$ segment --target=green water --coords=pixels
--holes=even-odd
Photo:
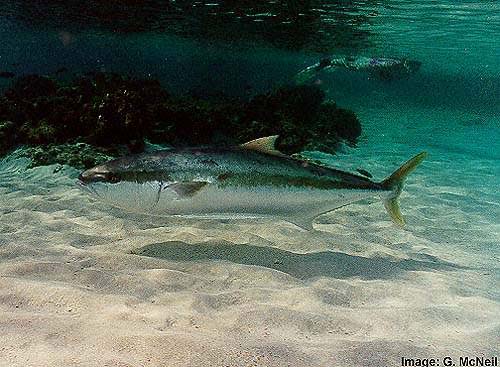
[[[104,71],[157,79],[171,92],[212,98],[228,96],[244,100],[292,82],[295,73],[329,55],[409,58],[423,63],[419,71],[404,80],[378,80],[367,73],[344,70],[318,74],[313,81],[338,105],[355,111],[364,129],[356,147],[345,146],[334,156],[312,151],[305,154],[342,170],[366,169],[379,181],[410,157],[425,149],[430,156],[408,179],[400,202],[408,224],[404,230],[392,225],[380,201],[354,203],[317,219],[312,234],[286,223],[162,220],[129,214],[88,198],[74,186],[78,170],[57,165],[27,169],[28,162],[12,154],[0,161],[0,309],[6,321],[0,325],[7,354],[0,353],[0,365],[62,365],[301,366],[399,366],[401,356],[422,357],[498,355],[500,342],[500,189],[500,3],[496,1],[287,1],[281,2],[161,1],[111,3],[70,1],[46,3],[10,0],[0,4],[0,70],[20,75],[37,73],[64,80],[89,71]],[[11,85],[12,79],[0,79],[2,92]]]

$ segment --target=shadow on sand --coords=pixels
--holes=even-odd
[[[260,266],[280,271],[302,280],[317,277],[328,277],[342,279],[353,277],[359,277],[363,279],[383,279],[392,278],[407,271],[452,270],[465,269],[458,265],[442,261],[433,257],[429,257],[429,261],[377,257],[371,258],[349,255],[344,253],[327,251],[304,254],[299,254],[272,247],[264,247],[245,244],[234,244],[226,242],[191,244],[178,241],[171,241],[152,244],[133,250],[133,254],[163,259],[173,261],[196,261],[221,260],[239,264]]]

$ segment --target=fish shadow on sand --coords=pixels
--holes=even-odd
[[[160,243],[150,244],[132,251],[133,254],[175,261],[187,262],[221,260],[238,264],[259,266],[280,271],[299,279],[306,279],[318,277],[328,277],[342,279],[357,277],[364,279],[385,279],[392,278],[405,272],[410,271],[457,270],[466,268],[455,264],[442,261],[434,257],[429,257],[429,261],[378,257],[370,258],[329,251],[300,254],[272,247],[264,247],[245,244],[236,244],[225,242],[191,244],[179,241],[169,241]]]

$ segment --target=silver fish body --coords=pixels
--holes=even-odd
[[[313,217],[353,202],[378,195],[386,199],[394,195],[394,186],[385,182],[377,183],[365,177],[318,165],[279,154],[245,147],[217,148],[194,148],[163,151],[120,158],[83,172],[80,176],[80,184],[102,200],[114,206],[134,211],[156,215],[176,215],[197,217],[248,218],[275,218],[284,219],[310,229]]]

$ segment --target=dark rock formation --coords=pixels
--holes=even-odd
[[[333,103],[324,101],[324,93],[316,86],[286,86],[264,95],[257,95],[247,102],[228,100],[209,101],[188,96],[171,96],[157,81],[129,79],[116,74],[92,73],[74,80],[70,85],[62,85],[47,77],[32,75],[19,78],[0,100],[0,153],[4,153],[18,145],[45,145],[45,149],[33,150],[34,164],[65,163],[78,167],[88,167],[102,159],[101,152],[107,158],[120,154],[142,152],[145,141],[178,145],[236,144],[267,135],[281,135],[277,145],[284,152],[291,153],[307,150],[318,150],[333,153],[340,142],[355,143],[361,131],[360,123],[353,112],[339,108]],[[92,159],[91,154],[95,154],[100,158]]]
[[[343,141],[354,144],[361,131],[361,125],[353,112],[343,109],[337,108],[333,102],[324,102],[325,95],[322,90],[315,86],[307,86],[303,85],[284,87],[279,89],[275,92],[255,97],[245,106],[241,123],[244,127],[239,135],[241,142],[258,136],[275,135],[281,135],[277,145],[282,152],[293,153],[303,150],[318,150],[330,153],[334,153],[338,144]]]
[[[66,164],[82,170],[90,168],[110,160],[114,158],[114,155],[107,154],[102,149],[83,143],[76,143],[74,144],[66,143],[64,144],[51,144],[40,146],[31,146],[21,151],[20,156],[28,157],[31,161],[30,167],[34,167],[43,165],[58,164]]]

